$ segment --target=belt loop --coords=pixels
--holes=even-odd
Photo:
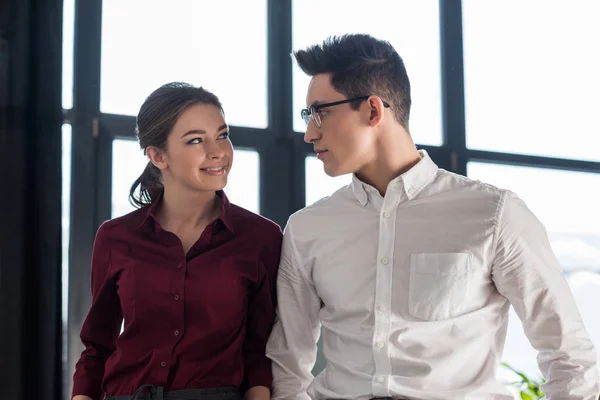
[[[152,388],[151,400],[164,400],[164,396],[163,392],[164,388],[161,386],[156,386]],[[155,396],[156,393],[156,398]]]

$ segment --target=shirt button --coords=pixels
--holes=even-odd
[[[384,212],[383,215],[385,219],[390,218],[390,216],[391,216],[389,212]]]
[[[161,367],[164,367],[162,368],[166,367],[167,363],[166,365],[166,362],[163,361],[160,363]]]
[[[384,347],[384,343],[382,341],[378,341],[380,342],[377,342],[377,346],[378,348],[382,348]]]
[[[177,295],[174,295],[174,299],[176,300],[179,300],[180,296],[179,298],[179,295],[175,294]]]
[[[386,311],[386,307],[385,305],[381,305],[378,307],[379,311],[383,312]]]
[[[379,382],[380,383],[384,382],[384,377],[380,376],[377,378],[378,383]]]
[[[390,261],[386,258],[382,258],[381,261],[381,262],[383,265],[387,265],[389,262]]]
[[[181,269],[183,265],[182,264],[181,262],[180,264],[178,264],[177,268]]]
[[[179,336],[180,332],[179,330],[175,330],[174,333],[175,336]]]

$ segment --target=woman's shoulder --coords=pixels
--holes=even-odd
[[[257,234],[268,234],[277,237],[282,235],[282,231],[280,225],[273,221],[261,215],[234,204],[232,203],[229,210],[231,219],[235,230],[239,230],[242,232]]]
[[[116,217],[107,220],[101,224],[100,228],[106,232],[118,230],[124,230],[128,231],[132,229],[139,228],[145,221],[147,217],[148,212],[147,207],[143,207],[132,211],[126,214]]]

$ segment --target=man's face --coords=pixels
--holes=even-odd
[[[352,110],[350,103],[346,103],[320,109],[321,124],[318,128],[311,117],[304,138],[305,142],[312,143],[319,159],[323,162],[325,172],[332,177],[356,172],[373,160],[375,155],[372,129],[369,123],[370,115],[369,107],[366,102],[362,102],[358,110]],[[331,84],[330,74],[319,74],[312,78],[309,85],[307,97],[307,106],[334,102],[347,99],[344,95],[336,91]]]

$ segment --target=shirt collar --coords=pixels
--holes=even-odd
[[[232,215],[232,206],[223,190],[221,190],[216,192],[217,196],[221,199],[220,210],[220,214],[219,218],[231,233],[235,233]]]
[[[420,161],[407,171],[390,182],[388,189],[401,184],[407,197],[410,200],[414,199],[434,178],[438,171],[438,167],[433,161],[425,150],[418,150],[421,157]],[[351,187],[357,200],[363,207],[368,203],[368,191],[372,191],[376,189],[360,180],[355,174],[353,174]]]
[[[227,229],[233,233],[235,233],[232,215],[232,206],[223,190],[215,192],[220,199],[220,214],[217,220],[220,220]],[[162,190],[153,203],[147,207],[147,211],[144,218],[136,228],[136,229],[140,229],[146,226],[150,220],[156,221],[156,213],[158,209],[158,205],[162,202],[163,192]],[[153,230],[158,231],[158,225],[154,223]]]

